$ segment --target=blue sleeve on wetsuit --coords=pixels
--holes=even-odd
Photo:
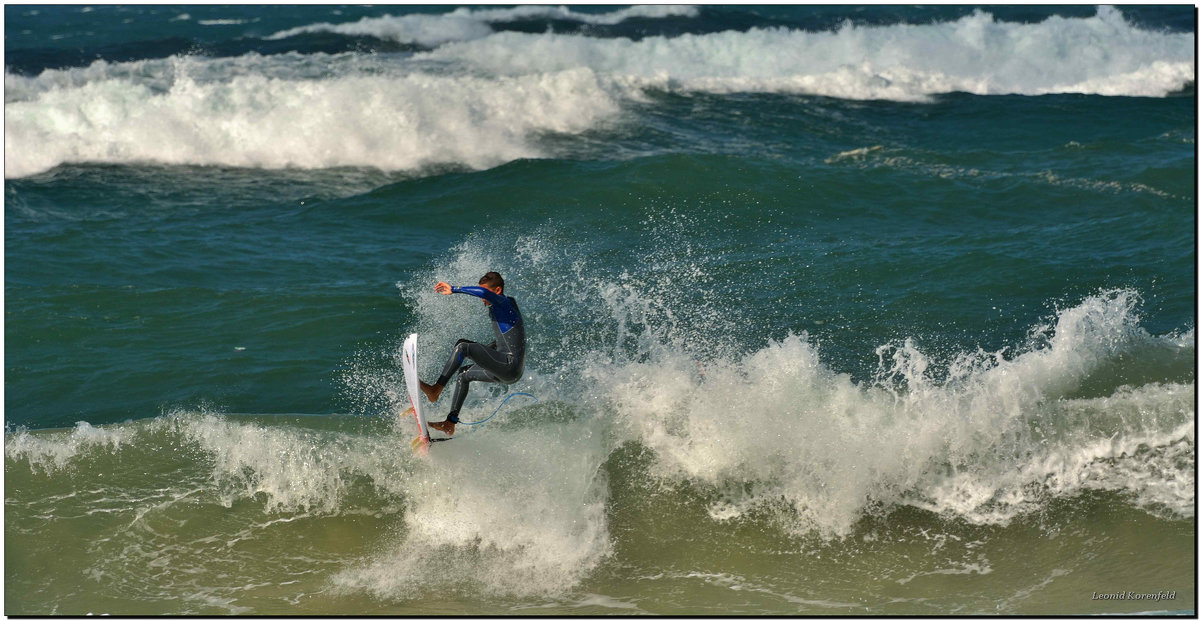
[[[491,312],[500,328],[501,333],[506,333],[517,323],[521,320],[521,316],[508,297],[496,294],[482,286],[468,286],[464,287],[451,287],[453,293],[463,293],[484,299],[492,304]]]

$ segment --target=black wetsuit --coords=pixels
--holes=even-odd
[[[524,322],[514,299],[496,294],[480,286],[463,287],[452,287],[452,293],[463,293],[484,299],[491,304],[489,312],[496,338],[492,346],[487,346],[464,339],[458,341],[437,382],[439,386],[444,386],[457,370],[459,377],[447,420],[456,423],[472,381],[495,382],[510,384],[519,380],[523,376],[525,356],[525,339]],[[461,366],[468,357],[474,365]]]

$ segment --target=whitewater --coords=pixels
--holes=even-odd
[[[857,26],[848,21],[833,31],[813,32],[779,27],[639,39],[491,31],[489,23],[538,16],[584,19],[568,10],[546,7],[473,11],[460,8],[445,15],[386,16],[340,25],[320,24],[274,33],[269,40],[322,31],[421,45],[418,50],[385,54],[254,54],[223,58],[181,56],[125,62],[96,61],[85,67],[46,70],[35,76],[5,74],[5,177],[20,178],[69,162],[143,163],[278,168],[378,167],[384,170],[415,172],[446,165],[480,170],[521,158],[568,156],[575,149],[547,150],[536,138],[545,135],[580,136],[630,121],[640,102],[653,92],[764,93],[802,94],[860,100],[927,101],[939,94],[962,92],[980,95],[1073,93],[1118,96],[1160,96],[1183,89],[1195,74],[1194,33],[1147,32],[1132,25],[1114,8],[1102,7],[1088,19],[1049,18],[1037,24],[1004,23],[982,10],[948,23]],[[685,7],[625,9],[598,20],[616,23],[635,15],[690,17],[696,10]]]
[[[609,469],[636,467],[622,456],[631,443],[650,453],[653,485],[694,487],[708,519],[717,524],[761,520],[786,532],[835,542],[854,536],[866,515],[886,516],[904,505],[972,525],[1006,526],[1089,490],[1111,490],[1144,511],[1171,519],[1194,519],[1194,383],[1153,383],[1094,398],[1083,385],[1134,352],[1185,367],[1194,356],[1194,333],[1154,338],[1138,326],[1135,295],[1116,290],[1061,311],[1052,325],[1034,331],[1054,334],[1019,346],[1017,354],[966,352],[946,362],[942,378],[912,342],[880,347],[877,379],[861,383],[822,364],[819,347],[804,335],[793,335],[741,357],[701,361],[654,346],[652,352],[607,351],[584,363],[577,376],[587,391],[535,374],[527,383],[551,405],[512,412],[480,433],[435,446],[427,459],[405,451],[400,418],[383,434],[355,424],[257,419],[184,409],[142,422],[96,427],[82,421],[73,430],[48,434],[21,430],[6,435],[6,465],[21,465],[53,480],[105,469],[154,468],[163,489],[153,492],[125,479],[101,496],[80,500],[80,513],[112,512],[132,518],[132,526],[150,520],[192,522],[178,514],[197,504],[233,508],[252,502],[263,507],[228,546],[278,522],[359,515],[402,516],[402,523],[377,551],[331,577],[334,588],[397,601],[468,584],[483,597],[551,597],[569,590],[613,554]],[[152,554],[156,564],[196,564],[200,541],[177,543]],[[395,399],[389,412],[403,409],[394,378],[359,377]],[[115,500],[152,493],[143,509]],[[639,300],[617,299],[619,308],[635,308]]]

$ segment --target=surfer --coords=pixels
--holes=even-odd
[[[496,338],[489,346],[463,339],[457,342],[437,381],[431,385],[420,381],[420,388],[430,402],[436,402],[448,381],[457,372],[459,377],[449,414],[443,422],[430,423],[429,427],[452,436],[471,381],[476,381],[512,384],[523,376],[525,353],[525,339],[524,322],[514,299],[503,295],[504,281],[500,274],[492,270],[479,279],[479,286],[453,287],[444,281],[435,284],[435,291],[444,295],[462,293],[481,298],[488,308]],[[463,366],[463,362],[469,358],[475,364]]]

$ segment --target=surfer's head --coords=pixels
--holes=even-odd
[[[478,284],[488,290],[498,295],[502,295],[504,283],[503,279],[500,274],[494,271],[490,271],[480,278]],[[484,304],[490,307],[490,303],[485,300]]]
[[[479,285],[497,294],[501,294],[504,286],[504,281],[501,275],[494,271],[492,271],[485,274],[478,282]]]

